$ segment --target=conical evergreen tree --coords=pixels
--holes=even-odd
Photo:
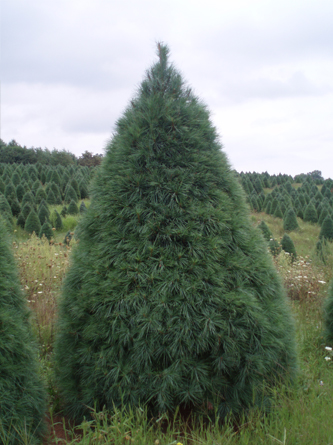
[[[23,443],[22,436],[26,437],[27,443],[38,444],[44,429],[43,419],[46,407],[46,392],[43,386],[38,363],[36,342],[32,334],[26,301],[22,293],[16,267],[12,253],[9,238],[0,217],[0,324],[1,328],[0,343],[0,442],[9,445],[15,445]]]
[[[36,195],[36,203],[39,205],[41,202],[43,198],[46,202],[47,196],[45,190],[41,187],[37,190]]]
[[[79,210],[77,205],[73,199],[70,202],[69,207],[68,205],[67,213],[70,215],[75,215],[79,213]]]
[[[53,221],[53,226],[57,229],[55,230],[60,230],[64,227],[63,226],[62,220],[60,214],[56,211],[58,210],[54,210],[52,221]]]
[[[80,206],[79,210],[80,214],[85,213],[87,210],[87,208],[84,201],[82,201],[80,205]]]
[[[298,229],[299,227],[297,220],[297,218],[295,212],[293,208],[291,208],[285,213],[283,221],[283,227],[285,231],[292,231]]]
[[[51,240],[53,237],[53,231],[50,223],[46,220],[42,226],[41,225],[41,229],[39,233],[39,237],[42,238],[43,234],[48,240]]]
[[[79,242],[73,253],[71,267],[66,276],[60,308],[58,332],[55,348],[58,382],[70,415],[81,418],[88,406],[105,407],[146,404],[157,413],[173,410],[180,404],[192,409],[210,401],[222,418],[230,411],[235,413],[262,400],[261,384],[272,385],[279,379],[289,381],[295,374],[294,326],[281,283],[267,251],[267,246],[257,228],[252,226],[241,187],[224,154],[206,109],[184,84],[180,75],[167,62],[167,47],[159,46],[160,61],[148,72],[138,94],[117,124],[116,133],[96,174],[92,194],[92,203],[79,225]]]
[[[318,221],[318,217],[316,209],[312,202],[310,202],[306,207],[304,211],[304,218],[303,216],[304,221],[308,222],[315,223]]]
[[[26,231],[31,234],[34,232],[38,236],[39,232],[40,234],[41,224],[37,214],[33,208],[26,219],[25,228],[24,226],[25,231]]]
[[[274,212],[274,216],[279,218],[283,218],[283,214],[281,210],[281,206],[279,202],[276,207]]]
[[[267,225],[263,219],[258,226],[262,232],[265,239],[268,241],[273,237],[272,233]]]
[[[43,225],[45,221],[49,221],[49,218],[50,212],[46,205],[40,205],[38,212],[38,217],[41,225]]]
[[[328,215],[324,220],[322,224],[321,229],[319,236],[320,240],[322,238],[324,238],[328,241],[333,241],[333,223],[332,219],[330,215]]]
[[[295,259],[297,255],[295,247],[293,242],[291,238],[288,234],[284,234],[281,241],[281,246],[283,250],[291,255],[293,259]]]
[[[72,199],[76,204],[78,201],[78,197],[74,189],[70,184],[66,189],[64,202],[67,204],[69,204]]]
[[[324,305],[324,318],[325,334],[326,344],[332,346],[333,346],[333,279],[330,284],[327,296]]]

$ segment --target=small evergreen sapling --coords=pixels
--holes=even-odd
[[[3,222],[0,217],[0,324],[1,328],[0,343],[0,442],[9,445],[15,445],[23,443],[22,435],[26,437],[27,443],[35,444],[39,441],[44,430],[44,423],[43,419],[46,408],[46,392],[42,382],[37,353],[37,346],[30,323],[30,314],[28,310],[26,301],[21,291],[21,284],[18,277],[16,265],[12,253],[9,237],[5,229]]]
[[[64,282],[55,347],[56,375],[69,415],[80,418],[89,412],[89,406],[113,408],[122,404],[136,406],[146,404],[155,413],[175,410],[177,406],[186,406],[194,411],[209,403],[213,405],[221,419],[230,412],[237,413],[263,401],[263,384],[270,386],[281,380],[288,382],[294,377],[296,368],[293,320],[282,285],[267,251],[267,246],[258,229],[252,226],[243,191],[223,152],[216,132],[209,119],[209,112],[185,85],[181,77],[167,61],[168,48],[159,45],[159,62],[150,69],[136,97],[118,122],[115,135],[107,148],[106,155],[94,178],[91,205],[79,223],[79,242],[72,254],[72,263]]]
[[[281,246],[283,250],[291,255],[293,260],[297,257],[297,255],[295,247],[293,242],[291,238],[288,234],[284,234],[284,235],[281,241]]]

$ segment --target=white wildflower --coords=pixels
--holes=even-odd
[[[318,283],[325,284],[326,284],[326,282],[321,280],[319,280]]]
[[[332,347],[326,346],[325,349],[329,351],[332,351]]]
[[[331,357],[327,356],[325,358],[326,361],[330,361],[331,359]]]
[[[40,291],[36,293],[41,294],[44,292]]]

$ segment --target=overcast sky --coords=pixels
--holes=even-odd
[[[145,72],[156,60],[156,41],[165,42],[171,50],[170,59],[211,112],[211,118],[221,137],[223,148],[235,170],[294,174],[321,170],[325,178],[333,176],[333,0],[121,0],[0,0],[1,38],[1,137],[6,143],[13,139],[22,145],[70,151],[78,156],[86,150],[102,154],[114,130],[115,121],[121,116],[144,76]]]

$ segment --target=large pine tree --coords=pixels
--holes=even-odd
[[[210,121],[207,109],[185,84],[176,70],[168,63],[168,47],[158,45],[159,60],[148,72],[136,96],[117,124],[116,133],[108,146],[104,162],[96,174],[92,189],[92,203],[79,225],[77,233],[80,241],[74,249],[71,266],[64,284],[55,349],[59,384],[70,415],[80,418],[95,402],[99,410],[105,405],[109,408],[125,403],[136,405],[147,403],[153,410],[161,412],[185,405],[194,409],[212,403],[221,416],[250,407],[254,401],[261,401],[261,384],[270,385],[281,379],[287,381],[294,376],[296,366],[293,322],[281,283],[267,251],[267,246],[258,230],[252,226],[243,192],[221,148],[218,136]]]
[[[26,300],[22,294],[21,289],[8,235],[5,229],[3,222],[0,217],[0,443],[14,445],[22,443],[39,443],[39,439],[44,429],[43,419],[46,407],[46,393],[41,380],[38,362],[36,341],[33,337]]]

